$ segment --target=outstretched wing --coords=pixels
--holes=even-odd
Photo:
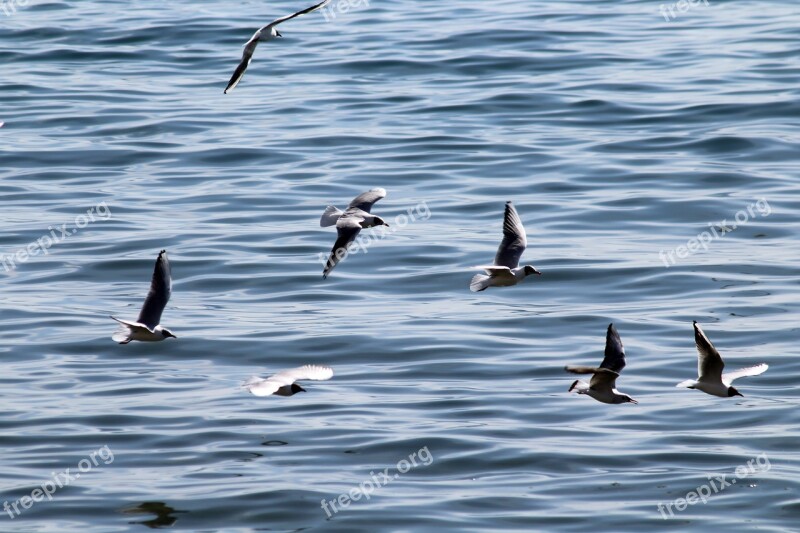
[[[527,246],[525,231],[520,218],[511,201],[508,201],[505,206],[503,230],[503,239],[498,249],[495,259],[495,265],[505,266],[511,269],[518,267],[520,258]]]
[[[570,365],[565,367],[565,370],[572,373],[579,374],[592,374],[592,377],[590,381],[590,387],[595,390],[599,391],[604,390],[612,390],[615,386],[615,380],[619,375],[618,373],[607,368],[600,368],[581,366],[574,366]]]
[[[604,359],[599,367],[609,369],[619,374],[623,370],[626,365],[624,349],[620,336],[612,323],[608,326]]]
[[[171,296],[172,284],[171,271],[166,250],[161,250],[156,261],[150,289],[140,312],[137,322],[146,325],[151,331],[159,324],[163,311]]]
[[[695,320],[693,324],[695,336],[695,340],[698,353],[698,380],[716,382],[720,381],[724,367],[724,363],[720,355]]]
[[[253,55],[258,43],[258,38],[262,30],[258,30],[244,46],[242,58],[229,81],[224,93],[226,94],[234,89],[241,80],[252,59]]]
[[[362,229],[360,223],[364,220],[359,217],[346,216],[341,218],[336,222],[337,232],[337,239],[334,244],[323,272],[323,279],[325,279],[333,269],[347,254],[348,247]]]
[[[747,377],[759,375],[765,372],[768,368],[768,364],[760,364],[740,369],[727,373],[722,374],[722,381],[729,387],[734,380],[743,377]]]
[[[286,16],[280,18],[275,20],[262,28],[262,31],[272,26],[276,26],[281,23],[292,19],[297,17],[314,11],[323,7],[328,4],[332,0],[324,0],[319,3],[307,8],[290,15]]]
[[[360,209],[368,213],[369,213],[373,205],[378,201],[386,196],[387,194],[386,190],[382,188],[376,188],[361,194],[352,200],[348,207]]]

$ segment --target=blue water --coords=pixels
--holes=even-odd
[[[280,27],[284,39],[260,45],[242,83],[228,96],[221,93],[256,27],[307,5],[303,1],[30,1],[9,15],[0,14],[0,195],[0,256],[16,258],[11,268],[0,267],[0,502],[17,503],[19,514],[0,509],[0,531],[104,533],[162,527],[180,531],[567,531],[800,531],[800,362],[798,345],[800,162],[800,7],[795,0],[700,2],[667,22],[657,0],[477,1],[374,0],[331,17],[313,13]],[[346,260],[323,282],[318,254],[329,252],[336,233],[317,224],[325,205],[345,206],[356,194],[375,186],[389,191],[373,210],[392,224],[392,232]],[[522,259],[544,273],[516,287],[470,293],[471,266],[491,262],[500,239],[503,204],[513,199],[528,232],[529,247]],[[160,248],[170,252],[175,290],[162,320],[179,338],[160,343],[114,344],[112,315],[135,319]],[[628,364],[617,385],[641,403],[609,406],[570,393],[565,364],[599,364],[611,321],[625,342]],[[697,319],[732,369],[766,361],[768,372],[736,383],[744,398],[723,399],[673,387],[696,374],[692,321]],[[242,380],[307,363],[330,364],[336,375],[291,398],[256,398],[239,389]],[[719,475],[738,481],[692,505],[679,502]],[[69,237],[23,261],[29,245],[63,228]],[[46,497],[38,489],[62,475],[82,474]],[[325,513],[321,501],[336,501],[337,512]]]

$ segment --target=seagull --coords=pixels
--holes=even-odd
[[[695,340],[698,353],[698,380],[687,380],[680,383],[675,387],[696,389],[715,396],[723,397],[744,396],[731,385],[737,378],[760,375],[768,369],[768,364],[760,364],[723,374],[724,363],[720,355],[700,327],[697,322],[693,321]]]
[[[505,205],[503,232],[504,236],[496,255],[493,266],[479,266],[475,268],[486,270],[486,274],[477,274],[471,279],[470,288],[471,292],[478,292],[493,286],[500,287],[516,285],[529,275],[533,274],[542,275],[537,269],[529,265],[519,267],[519,260],[527,245],[525,230],[513,204],[509,201]]]
[[[296,368],[282,371],[266,379],[264,379],[254,376],[245,381],[241,387],[248,389],[254,396],[269,396],[274,394],[281,396],[291,396],[299,392],[306,392],[306,390],[299,386],[295,381],[304,380],[313,380],[318,381],[330,379],[333,375],[333,371],[330,367],[314,365],[306,365]]]
[[[623,345],[619,335],[612,323],[608,326],[604,358],[599,368],[579,366],[565,366],[566,371],[578,374],[593,374],[589,384],[579,380],[574,381],[568,392],[574,391],[579,394],[586,394],[600,402],[610,404],[632,403],[637,404],[638,402],[626,394],[619,392],[615,387],[616,379],[626,365]]]
[[[226,94],[234,89],[241,80],[252,59],[253,54],[259,42],[272,40],[278,37],[282,37],[281,33],[276,30],[276,26],[284,22],[294,18],[314,11],[323,7],[328,4],[331,0],[323,0],[322,2],[290,15],[279,18],[257,30],[245,45],[241,60],[234,72],[224,92]]]
[[[161,250],[156,261],[150,289],[136,322],[125,321],[112,316],[110,317],[121,324],[120,328],[113,334],[112,339],[121,344],[127,344],[132,340],[153,342],[160,341],[170,337],[177,338],[173,333],[159,324],[163,311],[170,297],[172,285],[171,271],[166,250]]]
[[[375,203],[386,196],[387,192],[382,188],[376,188],[359,195],[353,199],[346,210],[342,211],[333,206],[328,206],[321,217],[320,222],[320,227],[336,226],[338,235],[323,272],[323,279],[325,279],[333,269],[347,254],[348,248],[362,229],[380,226],[389,226],[381,217],[371,214],[370,210]]]

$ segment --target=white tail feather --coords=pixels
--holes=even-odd
[[[340,216],[344,213],[334,206],[328,206],[325,210],[321,217],[320,222],[320,227],[327,227],[335,225]]]
[[[476,274],[472,279],[470,285],[470,290],[473,292],[478,292],[484,290],[490,286],[490,281],[491,277],[481,274]]]

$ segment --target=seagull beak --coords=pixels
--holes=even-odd
[[[634,404],[638,404],[639,402],[637,400],[631,399],[630,398],[629,402]]]

